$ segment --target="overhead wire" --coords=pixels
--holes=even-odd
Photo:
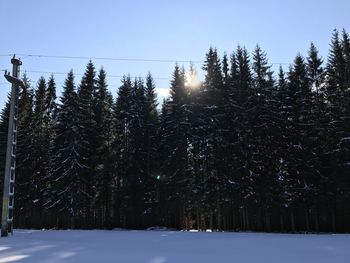
[[[150,62],[171,63],[201,63],[204,61],[200,60],[186,60],[164,59],[158,59],[136,58],[125,58],[107,57],[85,56],[78,56],[56,55],[50,55],[32,54],[18,53],[17,56],[21,56],[39,58],[44,58],[65,59],[79,59],[90,60],[121,61],[142,62]],[[0,55],[1,56],[12,56],[15,54],[8,54],[6,55]]]
[[[48,71],[32,70],[31,70],[21,69],[22,72],[29,73],[47,74],[60,75],[67,75],[67,72]],[[114,78],[122,78],[125,76],[129,76],[128,74],[122,75],[111,75],[107,74],[107,77]],[[170,78],[164,77],[154,77],[152,76],[153,79],[160,80],[170,80]],[[139,75],[141,76],[130,76],[130,78],[144,78],[146,77]],[[82,76],[85,74],[83,73],[74,73],[74,75],[78,76]],[[3,68],[1,71],[5,71]]]
[[[32,73],[49,74],[66,75],[68,74],[64,72],[46,71],[28,70],[24,70],[24,72]],[[116,78],[121,78],[125,76],[129,76],[126,74],[127,75],[108,75],[107,73],[107,77]],[[161,77],[153,77],[153,79],[168,80],[169,80],[169,78]],[[81,76],[85,75],[83,74],[85,73],[74,73],[74,75]],[[140,78],[138,77],[145,78],[142,76],[130,76],[132,78]]]
[[[120,61],[143,62],[150,62],[171,63],[204,63],[204,60],[185,60],[163,59],[157,59],[135,58],[127,58],[107,57],[85,56],[78,56],[56,55],[30,54],[23,53],[18,53],[15,55],[25,58],[31,57],[34,58],[38,58],[61,59],[82,59],[95,60],[116,61]],[[22,69],[22,72],[25,72],[37,74],[44,74],[63,75],[67,75],[67,72],[52,71],[36,70],[28,70]],[[132,78],[146,78],[143,76],[131,76],[127,74],[121,75],[108,75],[107,73],[107,77],[114,78],[122,78],[125,76],[129,76]],[[268,63],[271,65],[291,65],[291,63],[279,62]],[[169,80],[172,78],[166,77],[153,77],[153,79],[158,80]],[[16,54],[0,54],[0,57],[4,57],[7,56],[11,57]],[[74,73],[74,75],[79,76],[83,76],[85,73]],[[5,71],[4,69],[0,71]]]
[[[79,56],[57,55],[52,55],[36,54],[18,53],[17,56],[21,56],[37,58],[41,58],[62,59],[74,59],[95,60],[116,61],[120,61],[141,62],[149,62],[170,63],[203,63],[206,61],[202,60],[184,60],[178,59],[180,60],[172,59],[157,59],[139,58],[135,58],[107,57],[85,56]],[[289,65],[292,63],[280,62],[272,62],[271,65]],[[2,54],[1,56],[12,56],[15,54]]]

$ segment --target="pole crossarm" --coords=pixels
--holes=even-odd
[[[23,86],[25,85],[21,79],[14,77],[8,74],[5,74],[4,76],[9,83],[10,81],[10,83],[21,87],[25,87]]]

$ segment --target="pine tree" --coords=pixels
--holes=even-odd
[[[162,128],[161,133],[162,155],[164,159],[161,168],[162,178],[165,182],[168,216],[167,221],[168,225],[175,227],[181,226],[183,222],[184,212],[184,207],[186,202],[187,186],[186,180],[188,179],[187,174],[188,161],[187,156],[187,127],[184,107],[186,100],[185,78],[183,70],[182,71],[178,65],[176,65],[174,70],[170,93],[171,97],[167,105],[166,115],[162,117]]]
[[[314,90],[316,91],[316,92],[317,99],[320,94],[320,86],[322,82],[323,74],[323,70],[322,66],[323,62],[323,59],[319,57],[317,49],[313,43],[311,43],[308,53],[307,62],[308,77]]]
[[[55,155],[53,160],[54,170],[50,191],[52,195],[51,201],[45,205],[54,211],[57,216],[57,227],[82,227],[83,225],[81,221],[84,215],[84,211],[86,196],[84,181],[85,178],[80,175],[80,170],[83,165],[80,162],[80,157],[78,151],[78,141],[79,137],[77,123],[77,95],[75,90],[74,75],[70,70],[64,83],[63,91],[58,108],[57,121],[55,125],[55,129],[56,137],[54,143]]]
[[[159,119],[157,107],[158,103],[157,102],[157,96],[155,92],[155,84],[151,73],[149,73],[146,78],[146,88],[145,92],[146,102],[146,125],[145,123],[147,142],[147,172],[149,176],[150,176],[156,172],[156,165],[157,159],[155,158],[157,151],[157,132],[159,123]]]
[[[324,70],[322,66],[323,60],[319,55],[317,49],[313,43],[311,43],[308,53],[307,62],[307,68],[308,76],[313,95],[313,102],[311,107],[312,123],[313,127],[312,132],[308,134],[310,144],[316,155],[314,159],[314,166],[313,173],[316,173],[320,177],[316,177],[313,183],[313,191],[316,196],[309,197],[314,199],[311,209],[311,214],[314,214],[314,221],[316,230],[319,231],[319,217],[320,205],[323,200],[320,196],[322,196],[322,188],[320,187],[323,183],[321,178],[326,178],[322,176],[322,161],[324,160],[327,146],[326,132],[327,120],[325,108],[324,84],[324,76],[325,78]]]
[[[343,168],[346,176],[350,175],[349,174],[348,169],[350,165],[350,107],[350,38],[348,32],[343,29],[342,36],[342,44],[343,54],[345,61],[345,83],[343,103],[343,112],[342,117],[343,125],[342,123],[343,128],[343,132],[340,144],[342,151],[341,155],[342,155]],[[348,182],[347,186],[347,193],[350,193],[350,186]]]
[[[46,104],[46,90],[47,88],[45,79],[41,77],[38,82],[37,88],[35,91],[34,100],[33,123],[33,131],[32,135],[33,141],[33,149],[32,153],[34,161],[33,164],[33,172],[31,176],[30,175],[31,180],[32,190],[30,193],[30,198],[33,203],[32,207],[33,217],[39,216],[37,217],[40,218],[42,214],[42,208],[44,201],[44,196],[43,195],[46,188],[46,181],[48,177],[49,163],[49,158],[47,149],[49,149],[49,139],[47,135],[47,128],[45,124],[46,110],[45,108]]]
[[[290,202],[291,208],[291,229],[295,230],[294,218],[295,208],[301,209],[305,216],[305,228],[309,230],[309,208],[313,206],[313,196],[317,190],[315,185],[319,172],[317,164],[317,157],[315,151],[315,145],[313,140],[311,140],[314,133],[314,115],[312,111],[313,96],[310,83],[307,74],[306,65],[302,56],[298,54],[295,59],[293,67],[289,73],[289,98],[286,106],[291,110],[287,113],[286,137],[288,144],[288,151],[283,158],[283,162],[287,163],[287,181],[288,187],[286,191],[287,198]]]
[[[43,141],[46,153],[47,159],[47,175],[45,179],[45,187],[43,195],[43,206],[45,207],[47,203],[50,203],[51,197],[51,182],[54,175],[54,164],[53,164],[55,152],[55,147],[54,143],[56,137],[55,128],[57,120],[57,115],[56,92],[56,85],[55,80],[52,74],[49,79],[47,84],[47,88],[45,94],[45,103],[44,110],[45,112],[43,118],[43,123],[44,141]]]
[[[347,70],[348,66],[347,62],[349,55],[349,39],[347,33],[343,30],[343,39],[339,39],[339,32],[335,30],[332,37],[331,46],[326,70],[327,78],[325,88],[326,102],[326,114],[327,122],[325,135],[329,138],[326,143],[326,153],[323,173],[327,178],[328,189],[325,193],[325,197],[328,202],[332,216],[331,221],[332,231],[336,231],[343,214],[344,209],[342,205],[345,200],[343,198],[349,190],[349,185],[346,179],[349,175],[348,163],[349,159],[348,155],[349,151],[349,136],[350,132],[349,121],[349,86]]]
[[[131,117],[130,119],[132,84],[129,76],[124,76],[122,80],[122,86],[119,88],[116,102],[114,107],[116,134],[114,145],[115,151],[115,158],[117,165],[117,191],[115,194],[115,216],[116,220],[120,221],[121,226],[126,227],[128,218],[127,216],[128,210],[128,203],[130,199],[129,193],[126,190],[130,184],[128,178],[131,163],[130,162],[130,123]]]
[[[222,86],[223,78],[221,68],[221,63],[216,49],[210,48],[208,53],[206,55],[206,59],[203,66],[203,70],[206,72],[205,79],[203,87],[203,96],[208,96],[205,99],[209,105],[217,105],[221,103],[222,97],[221,98],[222,92]]]
[[[289,81],[281,65],[279,69],[277,91],[276,95],[277,107],[277,127],[279,131],[278,135],[276,137],[277,145],[276,150],[276,157],[277,155],[276,164],[279,187],[278,185],[278,189],[279,191],[278,195],[279,231],[285,231],[290,228],[287,224],[290,218],[288,208],[290,205],[290,194],[286,191],[288,186],[289,178],[289,172],[288,168],[289,162],[285,161],[286,149],[289,150],[289,137],[288,128],[286,128],[290,126],[291,119],[290,115],[291,105],[291,99],[289,89]]]
[[[145,196],[145,211],[152,214],[154,218],[159,218],[159,200],[157,197],[156,181],[159,174],[159,169],[158,164],[161,159],[158,153],[159,145],[158,131],[159,125],[159,116],[157,108],[157,96],[155,92],[155,84],[151,73],[148,73],[146,80],[145,99],[146,107],[144,124],[146,144],[146,158],[147,180],[147,184]]]
[[[33,165],[35,160],[32,153],[34,148],[33,139],[33,92],[29,84],[29,80],[25,73],[22,81],[26,84],[19,90],[18,109],[17,145],[16,162],[16,202],[14,218],[17,218],[17,223],[18,227],[24,227],[29,228],[35,225],[37,218],[31,217],[33,204],[33,197],[32,193],[34,185],[32,184],[33,172]]]
[[[341,41],[339,38],[339,31],[335,30],[332,36],[331,47],[328,59],[327,68],[327,84],[326,93],[327,99],[331,104],[335,104],[338,99],[338,97],[343,90],[343,85],[345,81],[346,77],[345,78],[346,72],[345,59],[343,53]]]
[[[140,220],[135,220],[136,227],[140,227],[145,226],[145,220],[151,214],[146,204],[148,201],[146,195],[151,184],[152,179],[147,172],[147,152],[146,121],[147,103],[146,105],[145,88],[142,79],[139,78],[134,81],[132,90],[130,116],[130,142],[131,156],[130,160],[131,164],[130,171],[130,179],[131,185],[130,190],[131,202],[134,208],[131,214]]]
[[[274,82],[270,78],[270,66],[268,64],[266,53],[261,50],[260,46],[257,45],[254,51],[252,67],[253,71],[253,84],[249,89],[249,95],[245,109],[245,119],[247,151],[246,167],[249,171],[249,181],[251,182],[249,186],[251,190],[249,201],[251,202],[251,206],[255,207],[257,220],[256,226],[257,230],[271,230],[270,218],[276,199],[275,193],[278,185],[276,176],[275,163],[277,156],[275,156],[276,142],[276,136],[278,132],[274,118],[276,111],[273,98],[274,94]]]
[[[112,110],[113,99],[108,89],[106,81],[106,73],[103,68],[101,68],[98,75],[96,85],[94,92],[94,121],[96,125],[96,139],[94,143],[94,178],[95,176],[94,187],[96,187],[94,209],[96,212],[96,224],[100,227],[111,227],[111,213],[114,170],[112,155],[112,143],[114,138],[114,134]]]
[[[93,217],[92,214],[92,205],[94,194],[94,175],[93,171],[94,155],[94,145],[96,138],[96,124],[94,120],[93,101],[93,94],[96,84],[95,74],[96,76],[95,68],[91,60],[89,61],[77,91],[77,132],[78,136],[77,141],[77,154],[80,167],[79,174],[82,180],[82,184],[83,192],[85,195],[82,203],[84,204],[83,211],[83,224],[88,227],[91,227]]]
[[[267,57],[265,52],[263,52],[259,45],[256,45],[256,47],[253,54],[253,63],[252,67],[254,74],[254,85],[256,89],[264,89],[266,86],[268,82],[268,73],[271,66],[268,65]]]
[[[202,116],[204,123],[203,129],[202,146],[203,147],[200,151],[204,154],[202,169],[203,173],[200,185],[200,208],[201,212],[199,225],[202,229],[207,227],[203,217],[206,217],[209,222],[211,229],[213,220],[219,216],[221,205],[217,200],[223,200],[222,196],[226,184],[227,170],[225,169],[226,163],[226,157],[224,144],[226,135],[225,126],[227,120],[224,116],[225,108],[227,104],[227,84],[225,87],[223,77],[228,81],[227,77],[222,72],[221,62],[216,49],[209,48],[203,68],[206,73],[201,94],[203,105],[204,114]]]
[[[250,65],[250,60],[248,52],[245,48],[238,46],[236,51],[235,54],[235,58],[232,59],[234,63],[232,66],[231,75],[232,73],[232,78],[236,87],[237,87],[237,101],[241,107],[242,106],[246,103],[249,91],[249,88],[251,84],[252,80]]]
[[[223,83],[224,85],[228,85],[230,81],[229,68],[229,62],[227,56],[227,54],[225,53],[222,60],[222,67]]]
[[[341,43],[343,52],[343,56],[345,61],[345,79],[344,81],[346,86],[349,87],[350,83],[350,38],[348,32],[344,29],[343,28],[342,34],[342,38]]]
[[[285,74],[283,69],[281,65],[279,68],[278,81],[278,89],[281,90],[285,89],[286,85],[286,83]]]
[[[169,153],[168,145],[163,142],[167,141],[164,136],[164,135],[168,133],[169,129],[168,120],[169,113],[169,109],[170,97],[164,98],[161,107],[159,118],[159,128],[157,132],[157,137],[159,138],[159,142],[158,153],[156,157],[161,160],[158,166],[159,171],[157,177],[156,176],[157,181],[156,186],[156,196],[158,203],[158,217],[157,223],[160,225],[168,225],[169,222],[168,217],[168,194],[169,194],[166,190],[166,185],[167,183],[165,174],[163,174],[164,169],[165,170],[163,165],[165,153]]]
[[[252,83],[252,77],[249,54],[245,48],[238,46],[231,58],[231,79],[232,81],[230,87],[230,111],[233,116],[230,120],[230,130],[232,131],[230,140],[231,154],[231,172],[228,179],[230,191],[228,192],[232,193],[231,202],[233,209],[233,229],[249,229],[250,221],[248,214],[248,202],[245,200],[250,196],[251,190],[249,187],[250,181],[250,173],[247,166],[247,151],[246,147],[248,144],[247,132],[245,126],[247,120],[246,111],[250,90]]]

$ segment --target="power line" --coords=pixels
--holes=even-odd
[[[33,73],[48,74],[67,75],[67,73],[63,72],[56,72],[44,71],[40,71],[24,70],[24,72]],[[107,73],[107,77],[116,78],[124,78],[122,77],[127,76],[129,75],[108,75]],[[153,79],[164,80],[168,80],[171,78],[159,77],[153,77]],[[78,76],[82,76],[85,74],[83,73],[74,73],[74,75]],[[142,76],[130,76],[132,78],[140,78],[138,77],[145,78]]]
[[[164,59],[156,59],[136,58],[122,58],[104,57],[84,56],[76,56],[56,55],[49,55],[33,54],[29,54],[20,53],[15,55],[21,56],[39,58],[43,58],[64,59],[74,59],[93,60],[120,61],[141,62],[151,62],[172,63],[177,63],[175,62],[184,63],[203,63],[203,61],[201,60],[184,60]],[[13,56],[13,54],[8,54],[6,55],[0,55],[1,56]]]
[[[108,87],[118,87],[116,88],[120,87],[120,85],[110,84],[107,83]],[[65,82],[59,82],[61,81],[57,82],[55,80],[55,84],[58,85],[60,85],[61,86],[65,84]],[[28,80],[26,81],[32,83],[35,84],[36,84],[40,81]]]
[[[48,71],[32,70],[25,70],[24,68],[23,72],[30,73],[46,74],[61,75],[66,75],[69,73],[65,72]],[[128,76],[127,74],[123,75],[108,75],[107,73],[107,77],[116,78],[123,78],[124,76]],[[170,78],[162,77],[154,77],[152,76],[153,79],[164,80],[170,80]],[[82,76],[85,74],[83,73],[74,73],[75,76]],[[141,77],[142,78],[146,78],[143,76],[130,76],[130,78],[137,78]],[[0,71],[4,71],[6,70],[2,70]]]
[[[107,82],[108,87],[119,88],[120,86],[121,85],[112,84],[108,84]],[[28,80],[26,81],[33,84],[37,84],[39,82],[37,81],[32,80]],[[56,82],[55,80],[55,84],[57,85],[62,86],[66,83],[62,82]],[[3,82],[1,83],[0,84],[1,85],[10,85],[9,82]],[[164,88],[165,89],[167,89],[167,87]],[[161,88],[159,89],[163,89],[163,88]],[[157,88],[159,88],[158,86]]]
[[[116,61],[120,61],[141,62],[150,62],[171,63],[194,63],[198,64],[206,62],[203,60],[185,60],[163,59],[157,59],[135,58],[125,58],[105,57],[83,56],[78,56],[56,55],[51,55],[31,54],[20,53],[15,55],[36,58],[41,58],[60,59],[64,59],[95,60]],[[280,62],[275,62],[271,63],[268,64],[272,65],[289,65],[292,63]],[[2,54],[4,55],[0,55],[1,56],[12,56],[15,54]]]

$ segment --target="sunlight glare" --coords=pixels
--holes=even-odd
[[[170,89],[168,88],[159,88],[159,87],[155,89],[156,93],[160,96],[164,98],[166,98],[170,96]]]
[[[197,89],[199,88],[201,83],[200,82],[198,79],[197,73],[195,69],[191,67],[190,70],[186,71],[185,74],[185,86],[189,88],[190,89]]]

